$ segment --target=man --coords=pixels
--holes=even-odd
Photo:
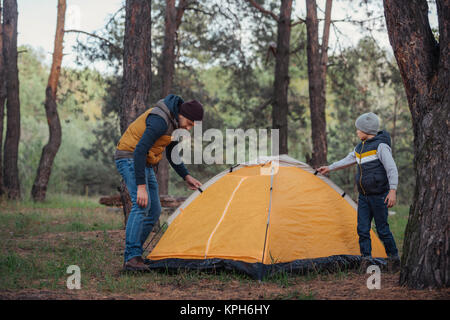
[[[142,256],[143,252],[143,246],[154,225],[159,219],[161,208],[156,177],[152,166],[156,165],[162,158],[165,149],[167,160],[180,177],[184,179],[190,189],[194,190],[200,187],[201,183],[190,175],[183,163],[176,164],[172,161],[171,154],[177,142],[171,140],[171,133],[178,128],[189,130],[194,126],[194,121],[202,121],[204,112],[202,104],[195,100],[184,102],[182,98],[176,95],[171,94],[138,117],[127,129],[119,141],[115,154],[115,160],[117,168],[125,182],[132,201],[132,207],[126,226],[126,240],[124,256],[124,271],[147,271],[148,267],[144,263]]]

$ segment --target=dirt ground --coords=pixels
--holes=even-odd
[[[153,284],[146,293],[128,294],[118,294],[114,293],[108,294],[87,290],[65,290],[55,291],[30,289],[15,291],[0,291],[0,300],[99,300],[212,300],[241,300],[304,299],[331,300],[450,300],[450,288],[438,290],[412,290],[398,285],[399,274],[382,274],[381,283],[381,288],[369,290],[365,284],[369,275],[349,273],[344,280],[324,280],[316,279],[282,288],[278,284],[270,283],[260,283],[256,281],[252,284],[243,284],[237,280],[226,283],[220,281],[202,280],[194,284],[186,285],[177,285],[171,284],[167,285]],[[311,293],[313,297],[308,297],[307,293]]]
[[[292,294],[286,296],[286,289],[282,290],[275,285],[259,284],[243,287],[238,283],[232,283],[221,287],[216,284],[203,282],[189,288],[163,287],[157,286],[146,293],[124,295],[120,294],[104,294],[82,290],[76,291],[42,291],[31,289],[16,291],[6,291],[0,292],[0,299],[12,300],[65,300],[69,299],[84,300],[100,299],[117,300],[144,300],[148,299],[171,300],[189,300],[193,299],[206,300],[214,299],[221,300],[247,299],[252,300],[262,299],[272,294],[274,299],[281,297],[295,300],[298,290],[312,290],[315,299],[324,300],[430,300],[438,299],[449,300],[450,294],[449,289],[439,290],[410,290],[397,285],[398,275],[387,275],[383,277],[381,290],[369,290],[365,285],[366,277],[362,275],[355,275],[348,279],[336,282],[322,281],[314,281],[304,286],[299,287],[295,286],[288,289]]]
[[[329,300],[450,300],[450,288],[438,290],[411,290],[398,284],[399,274],[381,273],[381,289],[368,290],[367,285],[368,274],[361,274],[351,271],[338,276],[330,275],[323,277],[319,276],[308,278],[297,277],[295,281],[284,285],[279,282],[263,282],[235,279],[224,281],[216,277],[199,278],[192,281],[167,281],[159,282],[145,281],[145,289],[138,293],[124,293],[99,291],[91,288],[77,290],[61,289],[55,290],[41,289],[0,290],[0,300],[105,300],[223,300],[289,300],[306,299]],[[77,235],[81,235],[85,238],[99,238],[106,237],[112,240],[112,250],[119,252],[123,250],[124,230],[112,230],[105,233],[100,231],[78,232]],[[60,242],[63,238],[70,237],[70,233],[51,233],[33,237],[34,241]],[[113,275],[118,278],[121,261],[112,261],[108,267]],[[142,275],[135,275],[138,284]],[[64,282],[59,287],[64,288]]]
[[[223,300],[231,300],[238,299],[242,300],[274,299],[297,299],[299,293],[311,290],[314,295],[314,299],[325,300],[433,300],[450,300],[450,289],[434,290],[412,290],[398,286],[398,275],[383,275],[381,289],[368,290],[366,286],[366,275],[352,274],[348,279],[332,282],[328,281],[314,280],[304,285],[295,285],[286,289],[273,284],[258,284],[243,286],[238,282],[222,285],[205,281],[198,283],[187,288],[172,286],[155,286],[145,293],[133,294],[110,294],[106,295],[101,293],[82,290],[76,290],[54,291],[30,289],[17,291],[6,291],[0,292],[0,299],[27,300],[65,300],[70,299],[83,300],[87,299],[130,300],[156,299],[161,300],[208,300],[212,299]]]

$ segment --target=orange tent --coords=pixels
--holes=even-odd
[[[340,265],[350,266],[359,264],[360,256],[357,231],[357,218],[356,205],[350,197],[326,177],[319,174],[309,166],[285,155],[277,157],[260,157],[257,162],[238,165],[217,175],[202,186],[202,190],[194,192],[172,215],[168,221],[169,227],[151,253],[147,256],[149,265],[154,268],[184,268],[209,269],[222,267],[239,269],[255,277],[259,278],[269,270],[302,271]],[[386,258],[384,247],[373,231],[371,231],[373,257]],[[376,259],[380,263],[383,259]]]

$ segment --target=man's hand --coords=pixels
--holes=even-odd
[[[202,183],[191,176],[190,175],[186,175],[185,178],[185,180],[188,185],[189,189],[194,190],[198,189],[202,184]]]
[[[147,207],[148,201],[148,196],[145,183],[142,185],[138,185],[137,194],[137,203],[139,206],[144,208]]]
[[[324,175],[330,172],[330,170],[328,166],[323,166],[317,169],[317,171],[323,175]]]
[[[393,207],[396,203],[396,190],[392,189],[393,190],[390,190],[385,200],[385,203],[387,203],[387,207],[389,208]]]

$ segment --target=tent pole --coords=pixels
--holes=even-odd
[[[153,236],[148,243],[144,250],[144,252],[146,251],[149,246],[153,241],[160,233],[164,228],[166,226],[168,226],[167,222],[164,222],[164,223],[159,229]]]
[[[260,276],[260,278],[262,278],[264,274],[264,264],[265,254],[267,239],[268,229],[270,221],[271,208],[272,202],[273,178],[274,180],[274,171],[273,162],[271,165],[271,178],[270,185],[269,202],[268,215],[266,227],[264,243],[262,258],[262,262],[261,260],[263,272],[262,273]]]

